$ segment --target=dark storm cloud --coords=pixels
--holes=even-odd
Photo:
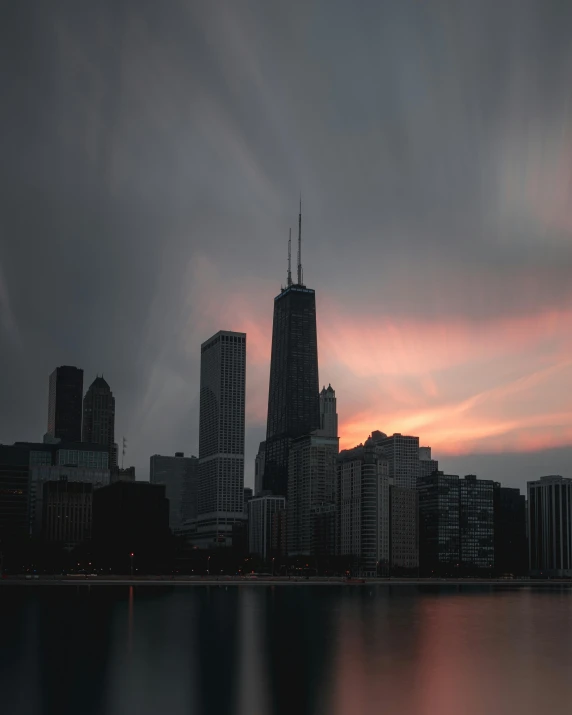
[[[356,355],[354,373],[350,378],[330,356],[347,333],[342,315],[326,312],[333,301],[368,324],[377,316],[396,316],[406,336],[418,332],[418,321],[435,324],[442,344],[419,354],[418,363],[433,362],[432,375],[444,410],[469,396],[462,392],[468,381],[481,393],[562,359],[563,334],[536,329],[545,342],[521,348],[539,357],[533,365],[507,354],[483,357],[465,372],[443,367],[443,328],[453,321],[474,326],[505,318],[508,325],[534,314],[550,310],[569,319],[572,219],[569,212],[572,54],[567,31],[572,19],[567,2],[340,2],[286,3],[111,0],[98,2],[11,3],[0,26],[3,45],[2,171],[0,229],[0,345],[4,377],[0,391],[0,440],[37,439],[45,430],[48,373],[58,364],[82,365],[87,383],[103,370],[116,395],[118,438],[124,432],[131,443],[127,461],[135,461],[142,477],[152,452],[196,451],[197,429],[198,344],[217,329],[249,326],[249,351],[257,369],[250,371],[247,481],[251,479],[254,444],[262,437],[271,310],[284,270],[287,230],[295,221],[297,192],[303,191],[306,278],[317,289],[325,368],[336,378],[342,424],[344,405],[397,425],[405,390],[417,388],[388,368],[381,374],[359,372],[365,356]],[[546,412],[566,441],[556,400],[548,404],[541,390],[536,403],[514,407],[527,415]],[[502,440],[490,414],[478,414],[478,435],[487,440],[493,432],[495,452],[528,442]],[[456,324],[452,353],[472,341]],[[523,428],[513,415],[502,414],[512,434]],[[456,446],[473,449],[477,441],[455,436]],[[434,409],[433,387],[420,410]],[[519,482],[518,462],[511,462],[509,478]],[[366,376],[383,394],[368,389],[357,378]],[[546,341],[553,341],[558,357],[546,357]],[[567,466],[558,451],[552,472]],[[427,430],[445,445],[444,429]],[[376,338],[381,346],[388,343],[380,327]]]

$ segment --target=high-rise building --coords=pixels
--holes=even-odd
[[[183,452],[176,452],[174,456],[154,455],[150,457],[150,483],[155,484],[161,484],[166,486],[166,497],[169,502],[169,523],[171,530],[178,529],[184,521],[196,517],[197,513],[198,479],[197,481],[198,461],[195,456],[185,457]]]
[[[494,530],[495,574],[500,577],[507,575],[518,576],[526,576],[528,572],[528,548],[526,532],[526,499],[517,488],[504,488],[498,483],[494,483]]]
[[[201,345],[200,406],[199,436],[199,470],[198,515],[196,544],[204,548],[232,545],[232,523],[244,519],[243,503],[244,499],[245,377],[246,349],[246,334],[228,331],[220,331]]]
[[[534,577],[572,577],[572,480],[558,475],[550,475],[527,483],[528,499],[528,519],[530,575]]]
[[[273,515],[285,508],[285,498],[282,496],[267,495],[259,497],[254,497],[248,503],[248,519],[249,553],[258,555],[267,561],[271,558],[272,534],[272,525]]]
[[[82,438],[82,409],[83,387],[83,370],[72,366],[60,366],[51,373],[49,380],[48,420],[47,433],[50,437],[71,442],[80,442]]]
[[[419,476],[419,437],[405,436],[398,433],[388,436],[376,430],[371,436],[375,445],[381,448],[388,459],[389,475],[393,482],[394,486],[412,489],[416,489]]]
[[[390,565],[390,500],[389,493],[390,485],[388,460],[369,438],[365,444],[350,450],[344,450],[339,455],[337,467],[337,530],[338,552],[341,557],[346,559],[354,572],[366,576],[375,576],[381,573],[387,573]]]
[[[420,540],[420,571],[422,576],[449,577],[458,576],[460,565],[460,491],[458,475],[448,475],[440,471],[420,476],[419,487]]]
[[[416,489],[394,486],[390,481],[389,495],[390,501],[389,511],[390,523],[389,531],[390,541],[390,575],[401,575],[405,576],[418,575],[419,565],[419,508],[418,493]]]
[[[339,441],[337,436],[322,436],[317,433],[293,439],[290,445],[289,456],[288,502],[287,507],[288,535],[288,555],[313,555],[314,521],[318,512],[316,508],[335,504],[337,458],[339,450]]]
[[[297,282],[293,284],[289,267],[286,286],[274,300],[273,326],[264,476],[264,490],[268,490],[275,494],[287,496],[288,480],[288,459],[291,440],[319,429],[320,421],[316,313],[315,290],[306,287],[303,281],[301,261],[301,209],[299,219],[298,261]]]
[[[244,511],[247,516],[248,512],[248,503],[253,497],[253,489],[249,487],[244,487]]]
[[[115,399],[109,385],[102,376],[97,376],[88,389],[83,400],[83,414],[82,441],[104,445],[108,448],[110,469],[117,467],[117,452],[115,446]]]
[[[287,556],[287,512],[285,507],[272,514],[271,535],[271,552],[273,557],[279,558]]]
[[[254,496],[260,496],[263,490],[263,480],[265,460],[265,452],[266,442],[262,441],[259,446],[259,450],[255,459],[255,479]]]
[[[432,459],[431,454],[431,447],[419,447],[419,478],[430,475],[434,472],[438,471],[439,467],[437,460]]]
[[[475,475],[466,475],[464,479],[459,480],[460,492],[460,566],[463,575],[486,575],[491,576],[494,568],[494,518],[493,481],[477,479]]]
[[[13,464],[0,463],[0,540],[4,548],[12,543],[26,537],[28,533],[29,478],[29,467],[25,464],[11,463]]]

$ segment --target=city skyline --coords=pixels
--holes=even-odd
[[[254,457],[264,435],[272,317],[268,308],[285,276],[287,228],[293,225],[298,192],[305,196],[305,280],[316,290],[321,384],[335,384],[339,403],[341,447],[354,447],[373,430],[418,435],[448,473],[472,473],[523,488],[526,480],[553,473],[570,476],[572,424],[566,389],[572,378],[568,276],[572,264],[569,205],[567,68],[572,58],[562,19],[523,0],[517,17],[486,2],[475,15],[458,9],[446,31],[437,16],[419,16],[407,0],[394,9],[371,5],[363,17],[340,6],[331,9],[327,30],[308,7],[290,7],[297,23],[247,3],[250,13],[225,4],[226,25],[212,8],[177,9],[161,23],[152,6],[127,2],[125,16],[104,2],[89,17],[37,6],[32,24],[25,13],[12,8],[3,39],[19,80],[7,81],[6,184],[2,199],[8,240],[0,255],[0,349],[5,360],[0,397],[0,441],[36,440],[45,432],[45,377],[58,365],[79,365],[87,375],[108,374],[117,403],[116,434],[129,438],[128,460],[144,478],[150,454],[196,453],[198,433],[198,347],[219,327],[248,333],[246,483],[252,486]],[[150,66],[144,48],[150,28],[161,67]],[[68,68],[85,67],[82,93]],[[115,52],[101,39],[107,31]]]

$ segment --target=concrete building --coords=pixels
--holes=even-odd
[[[169,523],[171,530],[178,529],[184,521],[196,517],[197,511],[198,476],[198,460],[195,456],[185,457],[183,452],[176,452],[174,456],[154,455],[150,457],[150,483],[155,484],[163,484],[166,489],[166,497],[169,502]]]
[[[259,450],[255,459],[255,479],[254,496],[261,496],[263,489],[263,484],[265,460],[265,452],[266,442],[262,441],[259,446]]]
[[[534,577],[572,577],[572,480],[558,475],[551,475],[527,483],[528,508],[529,554],[530,575]]]
[[[88,389],[83,400],[83,410],[82,441],[106,446],[109,454],[109,463],[111,469],[117,467],[117,451],[115,443],[115,399],[109,385],[103,377],[97,376]]]
[[[283,496],[266,495],[259,497],[254,497],[248,503],[248,519],[249,553],[258,555],[268,562],[272,556],[271,554],[272,542],[272,521],[273,517],[276,513],[284,510],[287,502]]]
[[[202,548],[232,545],[232,526],[234,522],[244,520],[244,455],[246,334],[221,330],[202,344],[201,351],[198,512],[196,544]]]
[[[439,470],[438,460],[431,459],[431,447],[419,447],[419,477],[427,476]]]
[[[371,436],[374,444],[382,449],[388,460],[389,476],[393,481],[394,486],[416,490],[420,472],[419,463],[419,438],[414,436],[405,436],[398,433],[388,436],[376,430]]]
[[[289,458],[288,490],[289,496],[287,511],[288,533],[288,555],[311,555],[314,530],[313,520],[317,507],[335,504],[336,482],[336,468],[339,445],[338,436],[322,436],[318,433],[294,439],[290,445]]]
[[[48,416],[47,433],[49,437],[71,442],[80,442],[82,438],[82,409],[83,387],[83,370],[72,366],[60,366],[53,371],[49,378]]]
[[[386,573],[390,564],[390,500],[389,491],[390,485],[388,460],[370,437],[365,444],[350,450],[344,450],[339,455],[337,466],[337,486],[336,493],[338,554],[346,559],[353,572],[366,576],[375,576],[381,573]]]

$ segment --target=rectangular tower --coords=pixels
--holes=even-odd
[[[531,577],[572,577],[572,480],[558,475],[551,475],[527,483],[528,493],[528,520],[530,572]]]
[[[154,484],[163,484],[166,488],[166,496],[169,501],[169,525],[172,530],[179,528],[187,519],[196,518],[197,464],[197,457],[185,457],[183,452],[176,452],[174,456],[154,455],[150,457],[150,482]]]
[[[52,437],[70,442],[80,442],[82,438],[81,432],[82,422],[83,374],[83,370],[72,366],[60,366],[51,373],[49,380],[49,393],[47,434]]]
[[[244,491],[245,377],[246,349],[246,334],[227,331],[220,331],[201,345],[200,411],[199,434],[199,467],[197,545],[207,549],[217,546],[231,546],[233,522],[244,519],[243,505]]]

